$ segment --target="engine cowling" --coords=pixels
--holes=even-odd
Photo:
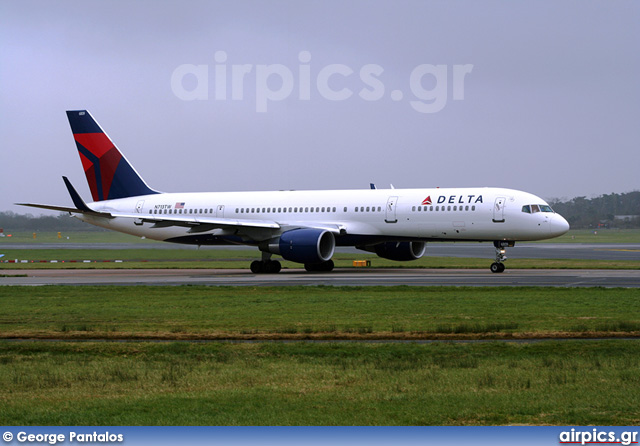
[[[279,238],[276,245],[270,243],[268,251],[281,255],[284,259],[300,263],[311,264],[321,263],[330,260],[334,253],[335,249],[335,236],[329,231],[321,229],[302,228],[288,231],[283,233]]]
[[[391,260],[400,261],[405,261],[416,260],[422,257],[426,251],[426,242],[385,242],[373,246],[373,251],[380,257]]]

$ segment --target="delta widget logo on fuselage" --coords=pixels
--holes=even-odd
[[[482,195],[458,195],[442,196],[442,195],[437,198],[436,204],[472,204],[483,203],[483,199]],[[430,196],[429,196],[423,200],[421,204],[424,205],[430,205],[434,204]]]

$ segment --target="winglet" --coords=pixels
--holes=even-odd
[[[70,195],[74,204],[78,210],[86,212],[95,212],[90,209],[82,199],[70,182],[66,176],[62,176],[63,179]]]

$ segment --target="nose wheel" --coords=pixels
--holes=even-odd
[[[506,248],[515,246],[515,242],[509,241],[494,241],[495,252],[496,252],[495,262],[491,264],[490,269],[492,273],[501,273],[505,271],[505,266],[503,262],[507,260],[506,253]]]

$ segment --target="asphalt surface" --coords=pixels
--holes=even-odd
[[[329,273],[309,273],[303,270],[284,270],[278,274],[254,274],[246,270],[198,269],[153,269],[143,270],[109,269],[86,270],[82,269],[20,270],[6,270],[2,272],[8,277],[0,277],[0,285],[163,285],[262,286],[326,285],[333,286],[392,286],[396,285],[417,286],[536,286],[559,287],[617,287],[640,288],[640,270],[507,270],[500,274],[494,274],[487,270],[444,269],[440,270],[424,269],[335,269]]]

